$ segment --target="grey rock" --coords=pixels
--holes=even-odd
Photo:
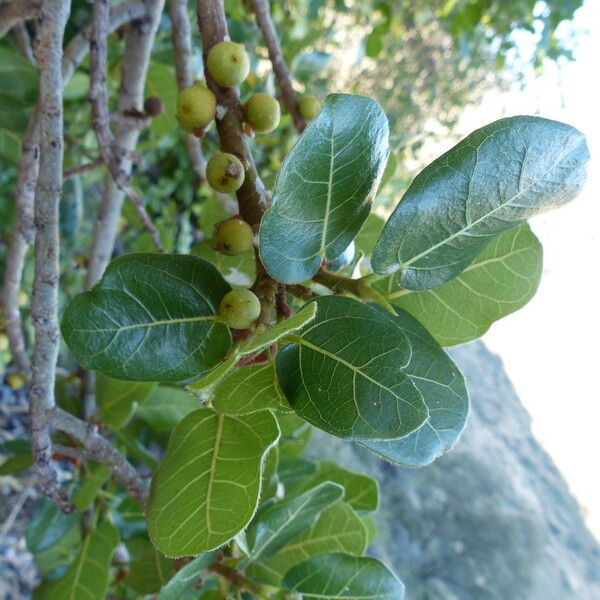
[[[471,413],[466,430],[455,448],[430,466],[417,470],[402,469],[385,462],[357,446],[320,434],[316,436],[311,448],[312,454],[319,457],[334,456],[347,466],[370,474],[380,480],[381,502],[376,518],[380,535],[371,551],[392,566],[407,586],[407,600],[600,600],[600,546],[585,526],[580,509],[559,472],[532,433],[530,418],[516,394],[498,358],[478,342],[453,349],[450,353],[466,376],[471,400]]]

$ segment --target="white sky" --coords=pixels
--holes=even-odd
[[[500,117],[515,114],[534,114],[563,121],[575,126],[586,134],[592,157],[588,172],[588,182],[581,196],[568,206],[535,219],[531,225],[544,246],[544,273],[537,296],[522,310],[495,324],[483,339],[491,350],[499,354],[522,400],[532,416],[534,432],[555,461],[586,513],[589,526],[600,539],[600,384],[597,379],[600,364],[600,188],[600,1],[589,0],[576,14],[575,25],[579,31],[575,62],[563,63],[560,72],[555,64],[549,64],[540,78],[529,76],[524,91],[516,89],[504,95],[493,94],[479,107],[467,111],[460,129],[465,133]]]

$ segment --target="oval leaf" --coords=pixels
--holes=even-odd
[[[107,522],[103,522],[97,529],[89,532],[75,560],[60,578],[43,584],[34,594],[35,600],[54,600],[88,598],[92,600],[104,600],[109,585],[110,563],[114,551],[119,541],[119,534],[114,526]]]
[[[395,274],[376,284],[376,288],[386,293],[387,298],[396,306],[409,312],[421,322],[441,345],[449,346],[468,342],[483,335],[494,322],[520,309],[535,295],[541,278],[543,263],[543,250],[539,241],[526,224],[504,232],[491,241],[481,254],[458,277],[438,288],[422,291],[398,290]]]
[[[344,490],[342,486],[331,482],[324,482],[298,496],[274,505],[263,513],[255,524],[251,525],[247,533],[247,537],[252,549],[251,562],[271,556],[304,530],[311,528],[325,508],[343,498]]]
[[[81,365],[118,379],[141,381],[181,381],[207,371],[218,363],[231,347],[231,337],[227,327],[215,319],[221,299],[231,289],[214,266],[200,258],[184,255],[131,254],[112,260],[98,284],[92,290],[75,296],[66,307],[61,326],[65,341]]]
[[[135,383],[109,378],[101,373],[96,379],[96,396],[99,408],[99,414],[103,422],[112,429],[120,429],[129,421],[136,409],[156,388],[156,384],[151,382],[141,382]]]
[[[404,371],[421,393],[428,408],[429,418],[420,428],[408,435],[396,440],[360,440],[361,444],[387,460],[396,464],[412,467],[425,466],[450,449],[458,440],[465,426],[469,411],[469,401],[464,379],[458,368],[422,325],[408,313],[401,311],[395,316],[382,309],[381,313],[408,338],[412,350],[409,362]]]
[[[519,116],[499,120],[474,132],[423,170],[414,180],[385,226],[373,253],[372,264],[375,272],[384,275],[400,270],[398,286],[414,290],[430,289],[445,283],[463,271],[484,248],[492,237],[546,210],[561,206],[579,194],[585,180],[585,168],[589,155],[585,139],[581,132],[565,124],[537,117]]]
[[[393,439],[406,435],[419,427],[427,419],[427,409],[420,392],[402,370],[410,359],[410,347],[406,336],[397,328],[390,326],[389,320],[376,309],[349,298],[330,296],[317,299],[318,309],[315,320],[298,335],[287,336],[294,344],[286,346],[277,356],[277,372],[281,387],[294,411],[310,423],[338,437],[352,439]]]
[[[388,121],[377,102],[367,97],[343,94],[328,95],[321,113],[308,127],[284,161],[276,181],[272,204],[261,222],[259,247],[262,260],[268,272],[277,280],[286,283],[295,283],[310,279],[320,267],[323,259],[330,261],[336,259],[344,252],[358,232],[370,211],[372,198],[377,188],[388,154]]]
[[[346,599],[351,600],[400,600],[404,594],[404,586],[384,564],[374,558],[353,556],[339,553],[330,553],[311,558],[288,571],[283,580],[283,587],[301,593],[304,600]]]
[[[177,557],[195,555],[218,547],[232,538],[247,525],[256,510],[261,486],[261,469],[266,452],[280,438],[276,420],[270,412],[265,411],[242,417],[223,415],[208,409],[201,409],[187,415],[175,428],[170,438],[166,456],[153,478],[147,514],[147,521],[150,537],[159,550],[170,557]]]
[[[131,589],[143,595],[155,593],[170,580],[175,573],[172,561],[163,555],[145,538],[130,540],[128,545],[132,554],[130,565],[130,570],[126,582]]]
[[[250,576],[272,586],[280,586],[283,576],[294,566],[314,556],[326,553],[339,552],[360,555],[366,550],[368,539],[368,531],[362,520],[346,502],[338,502],[324,510],[317,521],[313,526],[296,537],[273,556],[251,564],[246,571]]]
[[[210,552],[199,556],[181,568],[170,581],[165,584],[158,595],[158,600],[181,600],[187,592],[194,589],[195,584],[200,580],[202,574],[212,563],[216,557],[216,553]]]

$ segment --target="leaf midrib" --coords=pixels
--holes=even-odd
[[[129,325],[113,328],[91,329],[74,329],[79,332],[104,333],[111,332],[109,333],[119,332],[141,328],[149,328],[164,325],[172,325],[203,321],[217,321],[218,319],[216,315],[208,315],[210,316],[186,317],[188,318],[169,319]]]

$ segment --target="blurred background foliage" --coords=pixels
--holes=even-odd
[[[465,107],[478,102],[489,89],[506,87],[519,80],[524,60],[541,68],[545,59],[569,58],[572,40],[567,26],[583,0],[433,0],[419,3],[395,0],[291,0],[271,3],[272,13],[297,90],[320,96],[336,91],[362,93],[378,98],[390,120],[393,150],[378,201],[383,208],[395,204],[414,175],[423,144],[450,134]],[[165,10],[153,53],[145,95],[160,97],[166,109],[142,135],[137,149],[144,161],[135,168],[133,184],[141,194],[168,250],[188,253],[196,242],[211,234],[213,224],[226,215],[207,185],[201,185],[191,166],[180,129],[175,121],[176,86],[171,50],[169,19]],[[37,96],[37,68],[21,56],[11,34],[0,41],[0,260],[0,275],[14,216],[13,196],[22,139]],[[99,168],[66,180],[61,210],[62,266],[61,299],[81,290],[104,171]],[[65,86],[65,171],[97,160],[98,154],[88,103],[89,65],[87,58]],[[251,74],[242,87],[242,99],[256,91],[278,93],[268,57],[247,0],[225,0],[232,40],[243,42],[252,58]],[[297,137],[290,118],[285,114],[279,128],[271,134],[259,136],[251,141],[252,150],[267,187],[271,187],[280,164]],[[116,252],[153,250],[150,239],[143,231],[132,208],[126,202]],[[119,30],[110,37],[108,87],[112,109],[116,106],[123,35]],[[66,35],[66,43],[91,21],[91,4],[85,0],[75,0]],[[22,302],[26,326],[31,335],[27,305],[33,270],[30,260],[25,271]],[[214,128],[202,140],[204,152],[209,157],[218,146]],[[202,78],[200,42],[194,30],[194,70]],[[529,36],[533,42],[534,53],[524,57],[519,49],[519,36]],[[8,362],[8,352],[0,349],[0,369]],[[194,21],[194,7],[190,4],[190,18]]]

